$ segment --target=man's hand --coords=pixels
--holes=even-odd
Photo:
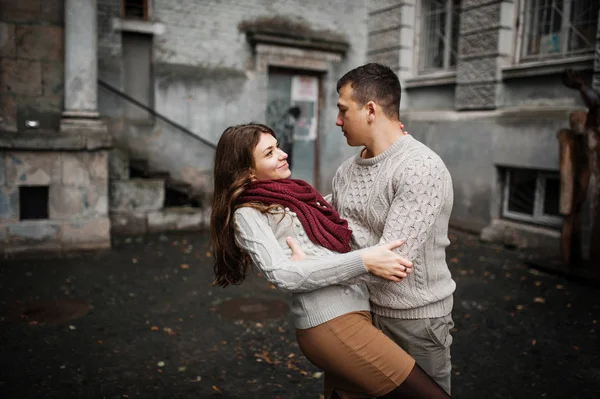
[[[398,282],[407,277],[408,274],[412,272],[413,263],[403,258],[392,250],[404,244],[405,240],[397,240],[380,246],[367,249],[362,251],[361,256],[368,271],[372,274],[385,279]]]
[[[286,242],[292,251],[292,256],[288,259],[291,261],[298,261],[302,260],[306,258],[306,255],[302,249],[296,241],[291,237],[287,237]]]

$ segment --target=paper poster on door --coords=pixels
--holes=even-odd
[[[313,76],[297,75],[292,77],[291,100],[292,107],[298,107],[299,112],[294,131],[294,140],[314,140],[317,136],[317,118],[318,90],[318,78]]]

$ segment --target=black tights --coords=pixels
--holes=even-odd
[[[381,399],[393,399],[397,398],[410,399],[446,399],[452,397],[442,389],[421,367],[416,364],[402,384],[386,395],[379,397]]]
[[[388,394],[379,397],[379,399],[444,399],[451,398],[421,367],[416,364],[404,382]],[[339,399],[339,396],[334,391],[332,399]]]

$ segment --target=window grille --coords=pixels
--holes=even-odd
[[[458,43],[460,8],[460,0],[423,0],[420,7],[421,17],[419,55],[419,72],[424,73],[435,71],[452,70],[456,67]]]
[[[129,19],[135,19],[148,20],[148,0],[123,0],[122,7],[123,13],[123,17]]]
[[[537,59],[551,57],[560,57],[583,54],[593,52],[595,46],[600,0],[524,0],[522,12],[523,27],[522,54],[522,59]]]
[[[536,224],[558,227],[562,220],[559,212],[560,182],[558,173],[546,172],[528,169],[520,169],[513,168],[505,170],[503,209],[503,217]]]

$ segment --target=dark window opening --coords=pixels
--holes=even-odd
[[[123,18],[136,19],[148,20],[148,0],[123,0],[122,6],[123,8]]]
[[[20,220],[27,220],[48,219],[49,186],[20,186],[19,191]]]

